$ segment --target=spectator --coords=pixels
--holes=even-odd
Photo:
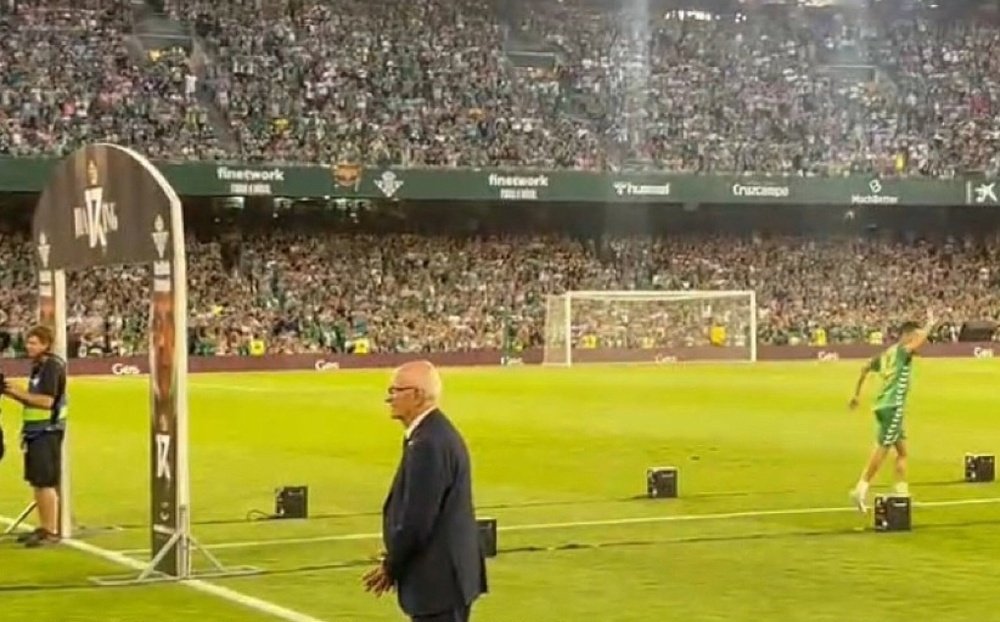
[[[743,239],[727,237],[618,238],[602,247],[559,236],[463,238],[276,233],[244,236],[243,251],[257,259],[238,271],[223,271],[220,243],[188,240],[189,324],[195,336],[191,345],[199,354],[248,355],[259,337],[268,353],[347,352],[362,338],[373,352],[425,352],[504,347],[506,334],[512,330],[525,348],[543,343],[546,295],[572,290],[693,289],[756,290],[759,340],[768,344],[810,343],[817,329],[824,329],[828,343],[864,342],[875,330],[886,334],[902,318],[919,316],[928,305],[943,302],[941,339],[955,339],[954,328],[971,319],[1000,320],[1000,237],[985,246],[887,243],[861,239],[818,241],[803,238]],[[612,304],[583,301],[576,306],[573,326],[576,338],[592,334],[604,345],[640,347],[651,337],[657,346],[706,344],[711,321],[722,321],[732,342],[747,339],[746,301],[701,302]],[[67,320],[74,351],[88,356],[138,353],[146,350],[145,324],[148,310],[149,277],[144,268],[112,271],[104,268],[69,274]],[[31,324],[36,304],[27,238],[0,237],[0,253],[15,260],[0,266],[1,328],[15,340],[18,328]]]
[[[260,4],[250,0],[172,0],[168,14],[192,27],[205,51],[203,80],[182,50],[155,51],[149,60],[135,62],[124,40],[132,27],[131,2],[20,0],[15,11],[0,16],[0,155],[62,154],[88,141],[113,140],[138,148],[154,158],[364,164],[449,167],[476,166],[605,169],[639,168],[680,172],[834,176],[858,174],[946,177],[965,173],[1000,174],[1000,29],[989,23],[935,21],[918,10],[866,11],[861,22],[850,13],[770,7],[727,15],[682,10],[640,16],[630,7],[610,9],[550,0],[525,4],[511,25],[511,10],[501,18],[488,1],[301,0]],[[507,53],[513,39],[530,41],[552,52],[537,54],[535,67]],[[212,94],[209,109],[199,103],[201,91]]]

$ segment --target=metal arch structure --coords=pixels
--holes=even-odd
[[[192,538],[190,512],[190,473],[188,457],[187,286],[184,227],[181,200],[161,172],[142,155],[119,145],[101,143],[83,146],[59,163],[53,170],[39,200],[33,219],[33,242],[38,270],[39,323],[51,327],[55,335],[54,352],[67,360],[66,317],[66,271],[104,266],[149,265],[153,276],[149,330],[150,382],[150,532],[152,559],[141,575],[93,578],[93,582],[104,585],[193,578],[192,550],[201,549],[215,566],[212,576],[255,573],[253,568],[226,569]],[[64,445],[59,512],[60,536],[73,538],[69,433],[73,425],[72,394],[67,405],[70,411]]]

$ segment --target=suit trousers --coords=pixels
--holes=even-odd
[[[453,609],[449,611],[428,615],[415,616],[411,618],[412,622],[468,622],[470,618],[470,606],[464,605]]]

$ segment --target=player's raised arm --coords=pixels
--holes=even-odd
[[[913,331],[912,336],[904,341],[903,347],[910,355],[926,343],[930,333],[933,329],[936,323],[935,316],[932,309],[928,309],[927,314],[927,320],[925,326]]]

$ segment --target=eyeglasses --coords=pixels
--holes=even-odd
[[[410,390],[418,390],[418,387],[414,386],[391,386],[387,388],[387,392],[390,396],[394,396],[405,391]]]

